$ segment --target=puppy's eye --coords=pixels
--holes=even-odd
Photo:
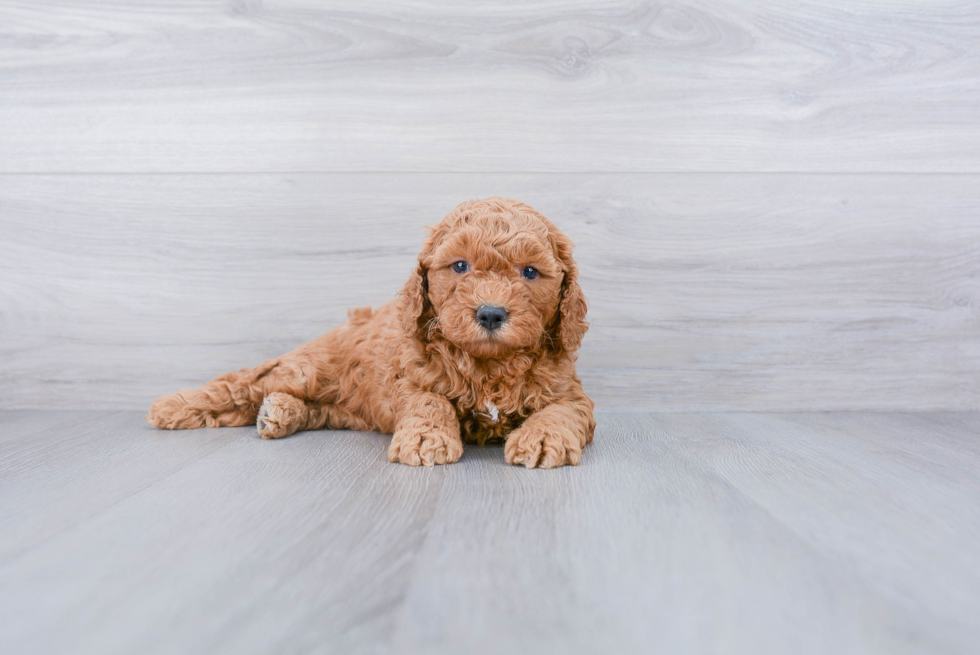
[[[529,280],[533,280],[537,277],[539,273],[535,268],[529,266],[524,268],[521,272],[522,277]]]
[[[463,261],[459,261],[452,264],[452,269],[457,273],[463,273],[468,271],[469,269],[467,262]]]

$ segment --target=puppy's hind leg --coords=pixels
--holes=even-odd
[[[261,404],[267,395],[280,391],[299,397],[308,397],[312,394],[316,376],[314,365],[303,357],[286,355],[282,358],[267,361],[258,367],[229,373],[214,379],[199,389],[185,389],[159,398],[151,405],[147,420],[155,427],[169,429],[185,429],[205,427],[244,426],[255,422]]]
[[[307,402],[289,394],[281,392],[274,392],[265,398],[258,412],[256,423],[259,435],[265,439],[286,437],[298,431],[323,428],[328,423],[329,417],[328,407],[319,403]]]

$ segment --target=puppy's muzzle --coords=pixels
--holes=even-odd
[[[500,306],[486,305],[481,305],[476,311],[476,318],[478,323],[490,332],[497,330],[506,321],[508,314],[506,309]]]

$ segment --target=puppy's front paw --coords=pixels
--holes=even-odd
[[[461,457],[463,450],[463,445],[459,434],[453,434],[426,426],[409,425],[396,431],[392,438],[388,453],[389,461],[415,466],[421,465],[430,466],[434,464],[448,464],[456,461]]]
[[[276,392],[266,396],[258,413],[256,423],[259,435],[265,439],[285,437],[306,426],[307,409],[304,402],[294,396],[284,393]]]
[[[508,436],[505,446],[505,459],[509,464],[522,465],[528,468],[554,468],[568,464],[579,465],[582,452],[579,438],[555,428],[533,425],[526,423]]]

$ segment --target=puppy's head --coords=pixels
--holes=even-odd
[[[586,302],[577,281],[578,270],[571,256],[572,242],[545,217],[524,203],[500,198],[468,201],[456,207],[430,234],[422,248],[416,270],[403,291],[404,327],[423,342],[438,334],[477,358],[502,358],[516,352],[543,348],[574,353],[586,331]]]

